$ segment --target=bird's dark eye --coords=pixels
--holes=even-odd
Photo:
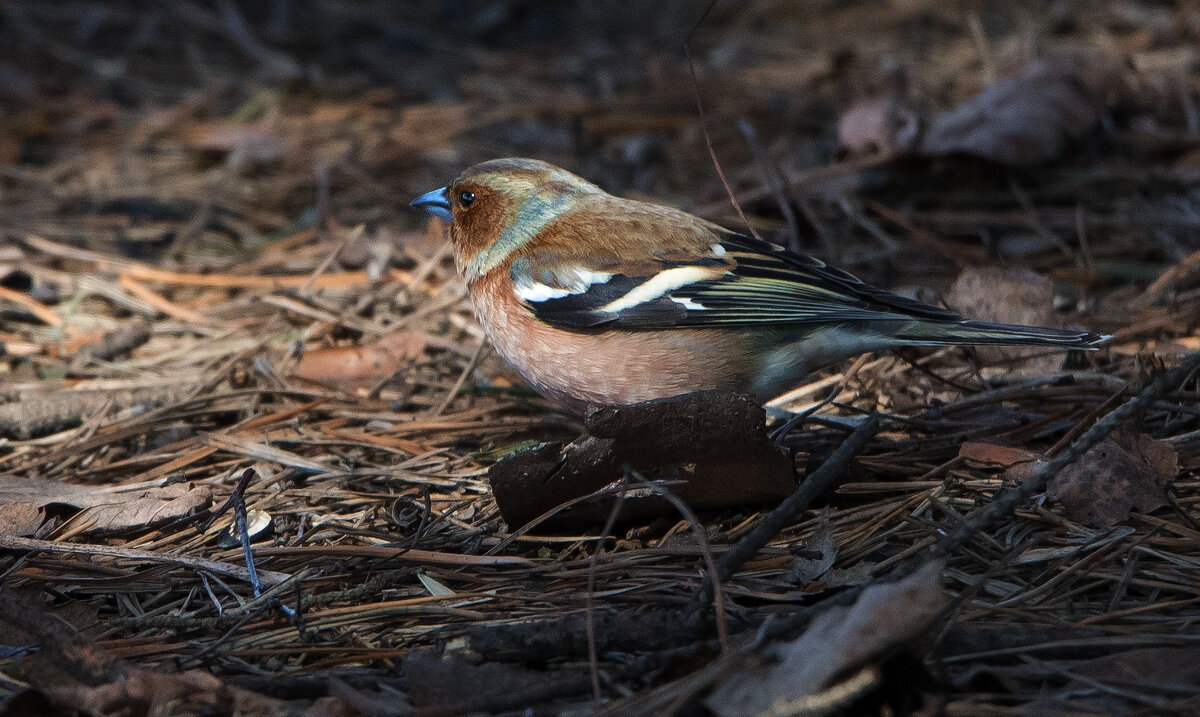
[[[475,200],[475,193],[468,191],[462,191],[459,196],[460,202],[463,207],[469,207]]]

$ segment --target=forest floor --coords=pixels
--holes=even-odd
[[[716,3],[690,40],[694,77],[682,46],[708,3],[338,3],[333,0],[112,2],[0,2],[0,623],[0,714],[659,714],[1186,715],[1200,712],[1200,182],[1200,6],[1189,2],[970,3],[923,0]],[[662,201],[812,254],[876,284],[984,319],[1093,329],[1114,336],[1101,351],[1066,354],[951,348],[866,356],[826,369],[771,404],[768,440],[755,413],[747,441],[794,461],[797,476],[830,480],[776,529],[759,528],[786,493],[748,505],[736,493],[759,469],[732,465],[734,493],[700,506],[646,498],[679,486],[614,470],[585,511],[566,504],[506,523],[488,472],[497,461],[545,442],[571,443],[586,424],[532,393],[486,345],[438,224],[405,206],[477,160],[528,155],[559,164],[619,195]],[[727,440],[667,406],[664,436],[701,447]],[[726,195],[711,149],[745,218]]]

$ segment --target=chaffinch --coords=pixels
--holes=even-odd
[[[448,186],[424,194],[411,203],[450,223],[450,237],[460,271],[465,274],[478,318],[498,353],[541,393],[575,407],[585,403],[624,404],[711,388],[747,392],[766,402],[814,370],[855,354],[904,346],[975,345],[1033,345],[1091,349],[1108,338],[1094,333],[969,321],[949,311],[884,291],[811,257],[728,230],[675,208],[615,197],[570,172],[538,160],[513,158],[487,161],[468,168]]]

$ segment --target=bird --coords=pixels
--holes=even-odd
[[[502,157],[470,166],[448,185],[419,196],[410,203],[449,223],[449,236],[458,269],[466,281],[479,322],[495,350],[533,389],[569,408],[629,404],[703,390],[722,390],[749,394],[762,404],[790,389],[818,369],[859,354],[911,346],[980,345],[1023,345],[1093,350],[1110,338],[1093,332],[971,321],[951,311],[877,288],[816,258],[728,229],[674,207],[617,197],[568,171],[538,159]]]

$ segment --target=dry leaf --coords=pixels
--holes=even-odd
[[[956,153],[968,154],[1012,166],[1028,166],[1048,161],[1058,156],[1069,142],[1082,136],[1095,126],[1109,105],[1125,92],[1119,66],[1110,58],[1061,55],[1033,61],[1017,75],[994,82],[975,97],[933,119],[920,144],[919,153],[938,156]]]
[[[44,520],[44,516],[36,505],[25,502],[0,502],[0,534],[27,536],[34,535]]]
[[[758,715],[780,703],[786,704],[827,689],[834,678],[883,655],[921,635],[929,626],[946,601],[941,582],[942,563],[931,562],[909,577],[895,583],[877,585],[866,588],[853,606],[831,608],[816,618],[800,638],[765,648],[765,656],[773,662],[755,664],[720,684],[706,701],[707,706],[722,717]]]
[[[1050,279],[1026,269],[1006,270],[990,267],[965,270],[959,275],[946,298],[948,305],[974,319],[1033,325],[1046,325],[1053,322],[1053,285]]]
[[[831,527],[827,514],[822,513],[813,536],[804,543],[803,552],[794,559],[788,573],[789,580],[799,586],[804,587],[826,574],[836,562],[836,551]]]
[[[111,532],[144,527],[185,516],[208,505],[213,497],[209,486],[178,484],[152,488],[134,493],[116,493],[91,486],[0,476],[0,534],[29,535],[40,525],[45,507],[54,504],[81,509],[72,519],[68,531],[71,536],[86,533]],[[36,523],[32,520],[35,513],[38,517]]]
[[[1038,460],[1041,454],[1025,449],[980,441],[969,441],[962,444],[959,452],[959,456],[970,462],[991,466],[1010,468],[1015,465]]]
[[[863,100],[850,107],[838,118],[837,133],[839,147],[852,154],[878,153],[888,156],[902,154],[912,150],[918,137],[919,127],[917,116],[907,102],[900,98],[892,96]]]
[[[160,488],[154,488],[131,499],[126,495],[107,495],[108,503],[88,507],[75,516],[70,525],[69,535],[116,532],[129,529],[138,529],[183,517],[208,506],[213,498],[209,486],[188,486],[181,483]]]
[[[1037,475],[1048,465],[1049,461],[1044,458],[1040,457],[1030,461],[1017,463],[1010,466],[1004,473],[1004,478],[1007,482],[1015,484],[1020,483]]]
[[[389,333],[373,343],[361,346],[324,348],[310,351],[301,358],[293,373],[298,378],[317,381],[351,381],[359,379],[381,379],[392,375],[406,364],[421,356],[426,346],[426,338],[420,333],[400,330]]]
[[[1145,514],[1168,503],[1162,486],[1175,477],[1178,470],[1178,456],[1170,445],[1143,434],[1114,433],[1052,479],[1048,488],[1048,496],[1062,503],[1068,515],[1074,520],[1093,527],[1106,528],[1129,518],[1132,509]]]
[[[32,690],[13,699],[29,699],[34,692],[39,692],[53,705],[66,713],[80,712],[97,715],[136,714],[170,715],[197,714],[277,715],[287,713],[281,700],[224,684],[217,678],[200,670],[193,670],[178,674],[158,673],[136,669],[118,679],[95,687],[81,684]]]
[[[965,269],[958,277],[945,298],[947,305],[962,314],[976,320],[1037,326],[1054,326],[1058,321],[1053,312],[1054,299],[1053,284],[1050,279],[1026,269],[1003,270],[995,267]],[[1056,373],[1062,364],[1062,355],[1056,352],[1045,356],[1047,349],[1040,347],[996,347],[990,346],[977,349],[979,357],[986,364],[1004,363],[1006,368],[1010,367],[1032,375],[1047,375]]]
[[[219,125],[199,128],[191,132],[193,146],[199,151],[223,156],[226,165],[238,171],[247,171],[272,165],[282,160],[290,150],[289,142],[271,130],[276,118],[272,115],[253,125],[241,126]]]

